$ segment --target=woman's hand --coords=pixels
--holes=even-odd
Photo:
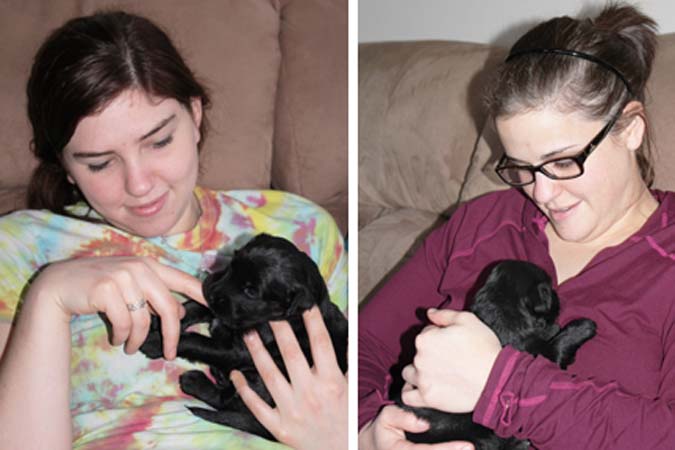
[[[431,445],[425,444],[414,444],[406,439],[405,431],[417,433],[426,431],[429,427],[428,423],[418,418],[411,412],[402,409],[395,405],[388,405],[383,408],[375,419],[366,425],[359,433],[358,446],[360,450],[420,450],[425,449],[432,450],[474,450],[472,443],[458,441]]]
[[[310,367],[289,324],[285,321],[269,322],[289,374],[290,384],[273,361],[256,332],[248,333],[244,339],[259,373],[276,404],[275,408],[270,407],[249,387],[240,371],[233,370],[230,377],[241,398],[254,415],[267,430],[281,442],[295,449],[313,449],[342,450],[348,448],[348,400],[347,377],[339,368],[332,343],[319,310],[316,306],[302,314],[309,338],[314,365]]]
[[[188,274],[157,262],[151,258],[135,257],[97,257],[67,260],[52,264],[42,271],[33,283],[30,290],[31,295],[48,296],[63,314],[63,320],[70,321],[72,315],[104,313],[112,325],[112,345],[125,344],[125,352],[130,353],[136,352],[146,338],[150,324],[150,311],[160,315],[163,336],[164,354],[167,359],[175,359],[180,330],[180,320],[185,312],[180,302],[172,296],[171,291],[183,293],[201,303],[206,304],[201,291],[201,282]]]
[[[427,315],[434,325],[426,327],[416,338],[416,354],[412,365],[406,366],[401,374],[406,382],[402,396],[403,403],[415,407],[429,407],[452,413],[464,413],[473,411],[485,385],[495,360],[501,349],[501,345],[495,333],[472,313],[449,310],[440,310],[430,309]]]

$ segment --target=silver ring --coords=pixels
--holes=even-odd
[[[141,298],[138,302],[131,304],[127,304],[126,306],[129,311],[132,312],[136,311],[140,309],[144,308],[147,302],[144,298]]]

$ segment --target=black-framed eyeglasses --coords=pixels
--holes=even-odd
[[[534,182],[536,172],[541,172],[550,179],[559,180],[563,180],[576,178],[580,176],[584,173],[584,163],[589,156],[599,145],[608,134],[620,115],[616,113],[590,142],[585,148],[575,155],[562,158],[558,158],[548,161],[536,166],[526,165],[518,165],[509,161],[507,156],[503,155],[498,164],[495,170],[499,177],[507,184],[518,187],[527,185]]]

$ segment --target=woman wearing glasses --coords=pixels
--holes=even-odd
[[[517,42],[495,76],[486,102],[506,151],[496,171],[513,189],[492,193],[460,206],[448,222],[432,233],[416,253],[361,312],[359,328],[360,448],[418,448],[406,442],[403,431],[422,432],[428,426],[394,405],[387,405],[388,372],[398,359],[409,328],[420,324],[415,314],[421,307],[432,323],[415,338],[415,356],[403,370],[405,403],[453,412],[473,412],[473,420],[503,435],[527,439],[537,448],[556,449],[675,449],[675,310],[670,295],[675,284],[675,195],[648,189],[652,181],[644,97],[655,49],[655,23],[630,6],[608,6],[593,21],[558,17],[534,27]],[[501,346],[494,333],[471,313],[461,311],[479,283],[479,276],[490,264],[503,259],[530,260],[550,273],[561,300],[560,324],[585,316],[597,322],[597,335],[581,348],[574,363],[565,372],[550,361]],[[470,444],[457,442],[431,448],[473,448]]]

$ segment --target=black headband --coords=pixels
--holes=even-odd
[[[576,57],[595,63],[612,72],[621,80],[626,87],[631,97],[635,97],[628,82],[619,70],[607,62],[589,54],[578,51],[554,48],[532,48],[530,49],[519,50],[509,54],[505,61],[508,62],[523,55],[539,53],[560,55]]]

